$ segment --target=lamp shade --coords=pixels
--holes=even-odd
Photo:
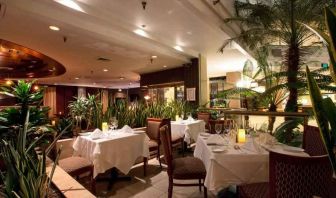
[[[245,143],[246,142],[246,138],[245,129],[240,129],[239,128],[237,137],[238,143]]]

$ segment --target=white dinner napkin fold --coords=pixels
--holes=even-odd
[[[211,135],[206,141],[207,145],[224,145],[224,139],[220,136],[217,134],[213,134],[215,135]]]
[[[96,129],[91,133],[89,137],[94,140],[94,139],[98,139],[103,137],[104,133],[103,135],[103,132],[99,129],[98,128]]]
[[[125,133],[134,133],[133,129],[127,125],[125,125],[121,130],[120,128],[120,132]]]
[[[195,121],[194,120],[190,115],[187,120],[187,121],[191,122]]]

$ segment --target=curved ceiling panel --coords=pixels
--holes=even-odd
[[[67,71],[64,66],[55,60],[39,52],[6,40],[0,39],[0,79],[11,78],[11,79],[32,78],[41,78],[58,76],[63,74]]]

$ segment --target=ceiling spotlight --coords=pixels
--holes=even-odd
[[[164,65],[163,68],[166,68],[167,66],[168,65]]]
[[[156,59],[157,57],[158,56],[155,55],[151,56],[151,58]]]
[[[147,9],[146,8],[147,2],[146,0],[142,0],[141,5],[142,3],[143,10]]]
[[[149,37],[147,33],[148,32],[143,31],[145,30],[139,29],[137,29],[133,31],[134,33],[143,37]]]
[[[178,46],[174,46],[174,48],[175,50],[183,52],[183,51],[182,47],[177,45]]]
[[[215,5],[219,3],[221,1],[219,0],[213,0],[213,5]]]
[[[59,31],[61,29],[59,27],[55,26],[49,26],[49,29],[55,31]]]
[[[119,77],[120,80],[124,80],[126,78],[122,77]]]
[[[84,12],[84,10],[73,0],[53,0],[56,2],[60,4],[62,4],[62,5],[75,10],[77,11]]]
[[[103,69],[104,72],[108,72],[108,69]]]
[[[121,92],[122,91],[119,87],[118,91]]]
[[[131,81],[129,84],[130,85],[132,85]]]
[[[79,77],[75,77],[75,80],[79,80],[80,78]]]

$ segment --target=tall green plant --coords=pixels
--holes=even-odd
[[[336,172],[336,163],[335,154],[333,150],[335,144],[336,132],[336,106],[330,98],[323,98],[321,94],[320,90],[315,80],[311,74],[307,66],[306,70],[308,78],[308,85],[313,108],[315,117],[319,127],[321,135],[327,150],[334,172]],[[330,8],[326,7],[325,10],[326,22],[329,32],[329,36],[321,32],[315,31],[315,33],[319,33],[320,37],[324,40],[327,45],[330,58],[330,72],[336,84],[335,72],[336,62],[336,26],[335,21],[336,17],[336,13],[334,8]]]

